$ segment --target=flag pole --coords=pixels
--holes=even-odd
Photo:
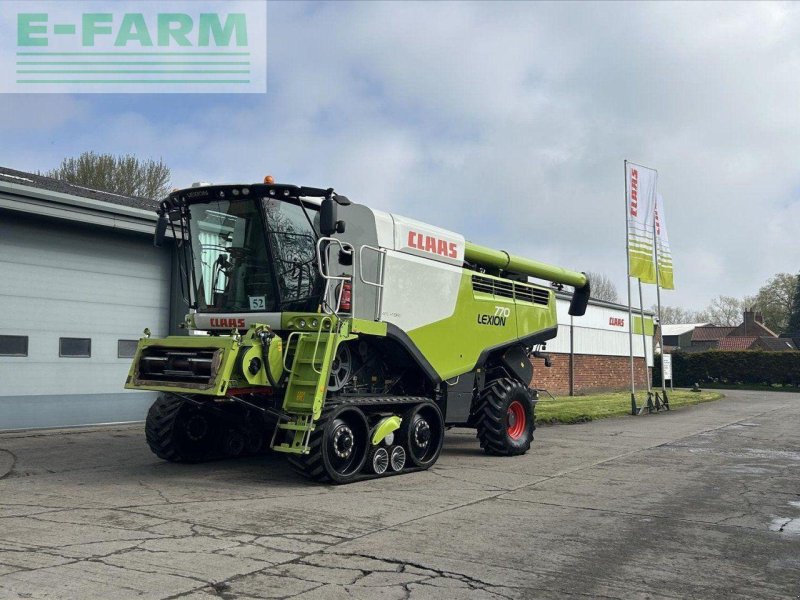
[[[656,229],[656,223],[654,218],[653,228],[654,250],[656,273],[657,307],[657,314],[659,325],[659,343],[661,351],[661,385],[665,403],[668,407],[668,401],[666,393],[664,370],[664,354],[663,327],[661,317],[660,277],[659,268],[658,241],[658,232]]]
[[[628,213],[629,209],[627,159],[624,162],[624,185],[625,207],[626,241],[627,284],[628,314],[629,345],[630,378],[631,400],[631,415],[637,415],[637,409],[635,393],[634,372],[633,347],[632,313],[631,290],[630,244],[630,230]]]
[[[645,367],[645,377],[647,384],[648,399],[650,398],[651,388],[650,378],[647,369],[647,347],[645,327],[644,325],[645,321],[643,306],[642,285],[641,280],[638,280],[640,307],[641,329]]]

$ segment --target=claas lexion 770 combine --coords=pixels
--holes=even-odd
[[[293,468],[312,479],[337,483],[429,468],[439,457],[446,427],[474,427],[483,450],[495,456],[526,453],[533,439],[536,392],[530,387],[533,375],[530,355],[542,355],[543,343],[557,335],[555,291],[528,282],[528,276],[575,287],[569,314],[583,315],[590,293],[587,275],[469,243],[457,233],[354,203],[331,190],[278,184],[268,177],[262,185],[202,185],[172,192],[161,204],[155,238],[158,246],[169,232],[175,237],[183,287],[191,307],[184,326],[194,335],[141,338],[125,387],[162,392],[147,414],[146,438],[155,455],[170,461],[192,462],[257,453],[268,449],[287,454]]]

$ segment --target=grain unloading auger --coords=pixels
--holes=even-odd
[[[457,233],[350,202],[331,190],[284,185],[267,180],[265,184],[202,186],[176,191],[162,202],[155,240],[159,244],[168,230],[175,236],[183,287],[192,308],[185,325],[194,335],[141,339],[125,387],[162,392],[147,414],[146,433],[150,448],[164,460],[193,462],[260,452],[268,448],[287,454],[293,467],[312,479],[342,483],[358,479],[428,468],[438,459],[447,426],[475,427],[481,447],[491,455],[525,454],[533,439],[536,392],[530,388],[534,372],[529,357],[557,332],[554,290],[527,282],[529,276],[575,287],[569,314],[583,315],[590,296],[586,275],[466,242]]]

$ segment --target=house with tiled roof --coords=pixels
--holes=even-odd
[[[705,323],[664,325],[663,331],[665,352],[669,353],[678,350],[685,352],[700,352],[710,350],[752,350],[775,351],[800,351],[800,340],[788,335],[779,336],[765,325],[762,313],[748,309],[744,311],[742,324],[735,326],[718,326]]]
[[[732,331],[729,336],[752,336],[761,337],[776,338],[779,336],[764,324],[763,316],[761,312],[755,312],[750,309],[744,311],[744,317],[743,322]]]
[[[691,347],[693,333],[698,327],[702,327],[710,325],[709,323],[690,323],[686,324],[663,324],[662,331],[664,347],[666,353]]]
[[[713,349],[722,350],[749,350],[756,349],[759,344],[759,338],[756,336],[729,336],[717,340],[716,345]]]
[[[793,340],[786,338],[781,338],[764,324],[762,313],[748,309],[744,311],[742,324],[735,326],[703,326],[695,328],[692,332],[691,346],[687,351],[696,352],[710,350],[753,350],[776,351],[794,351],[798,349]]]
[[[716,348],[720,340],[726,337],[732,333],[735,327],[731,326],[721,326],[707,325],[693,329],[690,348],[694,351],[701,351]]]

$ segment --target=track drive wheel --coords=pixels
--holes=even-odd
[[[534,406],[527,388],[518,381],[508,378],[500,378],[489,383],[480,395],[476,417],[477,435],[481,446],[487,454],[504,456],[519,455],[527,453],[533,439],[534,423]]]
[[[431,402],[426,402],[415,405],[403,415],[402,422],[397,440],[408,450],[407,458],[413,467],[428,468],[435,463],[439,456],[443,444],[445,428],[442,414],[437,405]]]
[[[289,456],[289,461],[291,466],[301,474],[316,481],[329,481],[336,484],[344,484],[356,479],[367,461],[370,447],[368,422],[363,411],[355,406],[344,404],[327,409],[318,421],[309,441],[310,450],[309,454]]]
[[[146,439],[151,450],[160,458],[173,462],[200,462],[211,457],[216,448],[218,435],[217,426],[211,417],[177,396],[169,394],[161,394],[149,409],[146,421]]]

